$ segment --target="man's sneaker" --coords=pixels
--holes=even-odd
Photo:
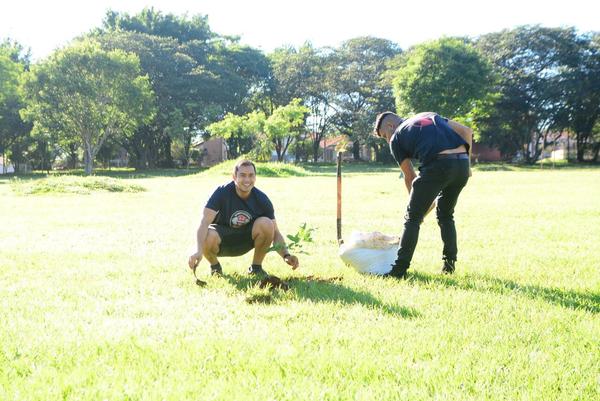
[[[215,264],[217,265],[211,265],[211,276],[215,276],[219,277],[223,275],[223,273],[222,268],[220,264]]]
[[[248,272],[249,275],[260,276],[268,276],[267,272],[263,269],[261,265],[256,265],[254,264],[249,267]]]
[[[393,263],[391,271],[383,275],[385,277],[391,277],[399,279],[405,279],[407,275],[408,266],[402,265],[397,263]]]
[[[444,259],[443,261],[444,261],[442,269],[442,273],[444,274],[448,274],[449,275],[454,273],[455,269],[455,261],[453,260]]]

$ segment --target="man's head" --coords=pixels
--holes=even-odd
[[[233,178],[237,190],[240,195],[249,195],[249,194],[254,186],[256,179],[256,168],[253,162],[246,160],[241,160],[236,163],[233,173]]]
[[[396,114],[390,111],[386,111],[377,115],[375,122],[374,127],[373,135],[379,137],[386,139],[389,142],[394,133],[396,129],[404,120]]]

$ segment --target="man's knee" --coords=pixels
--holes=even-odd
[[[436,210],[436,214],[437,220],[440,225],[447,223],[453,222],[453,218],[454,210],[450,208],[443,207],[439,205],[438,206]]]
[[[258,217],[253,225],[252,234],[253,240],[256,240],[258,236],[268,239],[272,240],[274,236],[274,225],[272,220],[266,217]]]
[[[220,237],[216,230],[212,229],[209,229],[204,244],[203,252],[205,255],[216,255],[218,254],[221,241]]]
[[[423,211],[419,210],[412,209],[407,211],[404,217],[405,219],[405,226],[420,226],[420,225],[423,221],[425,214]]]

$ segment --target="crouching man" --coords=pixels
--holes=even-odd
[[[218,257],[240,256],[254,248],[252,263],[248,270],[248,274],[261,275],[268,275],[263,268],[262,263],[271,244],[279,245],[277,251],[284,261],[295,270],[299,265],[298,258],[288,252],[284,239],[277,226],[273,206],[266,194],[254,186],[256,179],[256,167],[250,160],[241,160],[235,166],[233,173],[233,181],[218,187],[209,199],[204,209],[202,219],[197,232],[197,252],[190,256],[188,261],[190,269],[195,269],[204,256],[210,264],[211,275],[222,275],[222,269]]]

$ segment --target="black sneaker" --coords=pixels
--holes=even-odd
[[[252,264],[248,269],[248,273],[249,275],[260,276],[268,276],[268,273],[263,269],[261,265],[256,265]]]
[[[215,276],[219,277],[223,275],[222,267],[221,267],[220,263],[219,263],[215,265],[211,265],[211,276]]]
[[[442,269],[442,273],[445,274],[449,275],[454,273],[455,269],[455,262],[454,260],[444,259],[444,263]]]
[[[387,277],[391,277],[399,279],[406,279],[407,275],[408,266],[403,266],[399,264],[396,263],[392,264],[392,270],[382,276]]]

